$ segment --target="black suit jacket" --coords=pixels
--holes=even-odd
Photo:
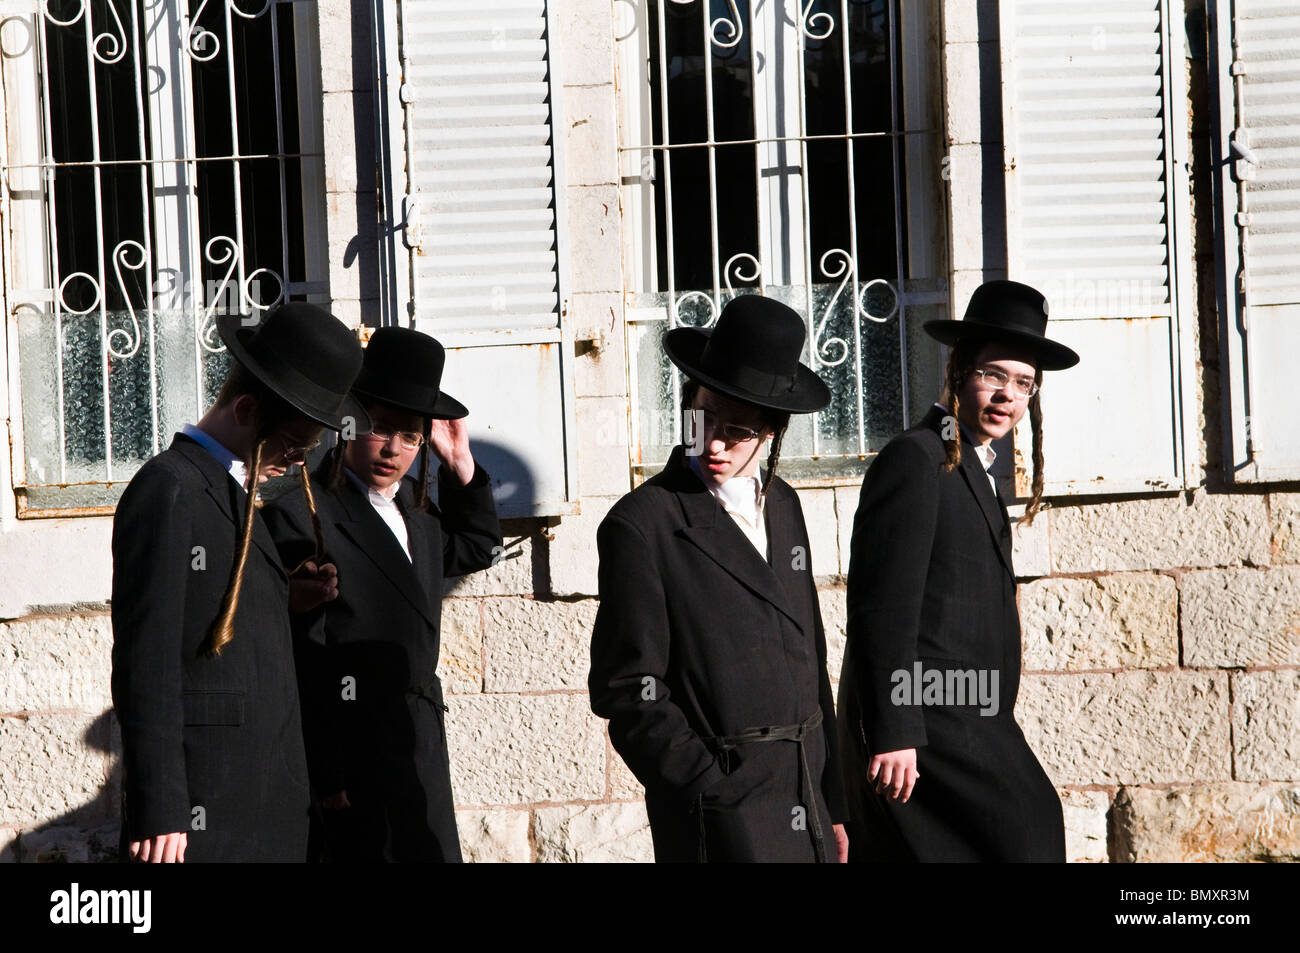
[[[600,604],[593,631],[589,682],[593,711],[608,719],[612,744],[644,786],[657,860],[812,860],[812,819],[794,810],[817,811],[832,859],[835,847],[829,825],[844,818],[837,763],[833,700],[826,668],[826,650],[805,525],[797,495],[782,479],[773,479],[765,506],[771,564],[758,552],[689,467],[679,446],[662,472],[618,501],[598,528]],[[807,735],[805,750],[815,804],[808,804],[798,748],[793,742],[749,743],[722,754],[707,741],[752,727],[798,725],[820,710],[825,721]]]
[[[178,830],[188,833],[187,861],[300,861],[305,859],[309,798],[287,603],[287,584],[275,546],[260,516],[254,516],[254,535],[230,642],[218,658],[203,651],[228,585],[248,495],[203,447],[179,434],[168,449],[147,462],[133,478],[118,505],[114,519],[112,613],[114,636],[112,686],[114,705],[122,731],[124,840],[137,840]]]
[[[848,585],[847,647],[841,681],[840,711],[846,780],[855,819],[849,835],[855,856],[941,860],[1064,859],[1064,838],[1059,799],[1013,718],[1020,675],[1020,635],[1009,519],[968,438],[962,433],[962,463],[945,472],[945,412],[935,406],[918,425],[895,438],[879,454],[864,479],[853,529]],[[907,704],[896,672],[914,675],[918,662],[924,670],[985,673],[987,688],[997,674],[996,715],[989,704]],[[917,747],[919,781],[907,805],[876,796],[864,782],[870,755]]]
[[[325,541],[325,558],[339,569],[339,598],[294,619],[309,766],[314,789],[321,798],[345,789],[353,806],[346,814],[326,812],[331,819],[348,821],[347,833],[330,840],[336,857],[357,859],[460,860],[446,748],[442,688],[435,673],[440,649],[440,613],[444,578],[486,569],[501,552],[502,537],[487,473],[479,466],[465,487],[443,467],[438,471],[438,503],[422,513],[413,506],[414,479],[405,478],[396,498],[407,528],[411,559],[361,490],[350,478],[336,489],[327,489],[323,469],[314,474],[313,485]],[[266,516],[286,566],[293,567],[316,548],[302,493],[290,491],[267,507]]]

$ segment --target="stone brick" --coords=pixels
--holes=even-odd
[[[112,638],[111,618],[106,613],[82,616],[41,617],[0,625],[0,658],[4,659],[4,677],[0,681],[0,713],[57,709],[76,709],[98,713],[112,705],[110,686]]]
[[[611,496],[617,498],[630,490],[630,474],[627,431],[627,404],[623,398],[580,398],[576,401],[579,483],[582,496]]]
[[[485,640],[484,690],[491,693],[582,690],[584,701],[590,662],[589,655],[590,637],[598,603],[595,599],[576,602],[547,602],[525,599],[494,599],[484,602]]]
[[[344,193],[356,193],[359,182],[359,160],[356,138],[358,129],[370,129],[373,125],[372,91],[348,91],[325,92],[322,101],[322,125],[324,132],[325,192]],[[374,181],[366,184],[366,190],[373,191]]]
[[[371,77],[369,48],[370,30],[366,4],[347,0],[318,0],[319,32],[322,89],[325,93],[358,89],[374,89]],[[354,56],[358,67],[354,69]]]
[[[860,495],[860,485],[856,486],[834,488],[835,507],[837,522],[837,539],[841,574],[847,578],[850,566],[853,524]]]
[[[640,803],[573,805],[543,808],[536,810],[533,829],[539,862],[650,862],[654,860],[652,840],[644,805]]]
[[[983,215],[981,200],[984,159],[982,146],[976,144],[954,144],[949,147],[945,157],[952,221],[952,268],[979,270],[985,261]],[[958,315],[965,308],[964,298],[957,308]]]
[[[979,39],[978,22],[978,0],[943,0],[944,42],[949,43],[971,43]]]
[[[580,693],[529,696],[507,695],[454,696],[449,699],[448,737],[456,804],[468,806],[509,805],[551,801],[594,800],[603,797],[605,788],[605,734],[602,722],[589,710],[586,692]]]
[[[111,543],[112,517],[88,517],[74,519],[20,520],[5,528],[0,545],[0,618],[17,618],[30,614],[34,607],[108,602],[111,592]]]
[[[1066,857],[1068,862],[1104,862],[1108,861],[1107,844],[1107,813],[1109,806],[1109,796],[1103,791],[1082,791],[1065,789],[1058,792],[1062,802],[1066,841]]]
[[[622,292],[622,265],[620,227],[620,203],[618,186],[613,185],[597,186],[567,186],[569,254],[571,269],[570,292]]]
[[[1135,672],[1118,674],[1030,675],[1023,678],[1016,715],[1025,737],[1056,785],[1174,783],[1193,780],[1226,780],[1230,779],[1228,682],[1226,673],[1184,672],[1171,673]]]
[[[438,673],[446,693],[455,694],[477,693],[483,689],[483,639],[481,613],[481,603],[476,599],[443,599],[441,615],[441,640]]]
[[[1185,665],[1229,667],[1292,665],[1300,664],[1300,567],[1281,567],[1272,569],[1206,570],[1181,574],[1179,582]]]
[[[444,580],[443,595],[467,596],[529,595],[533,593],[533,550],[541,536],[536,535],[521,537],[506,533],[500,558],[495,565],[481,571],[457,577],[450,577]]]
[[[1041,510],[1031,525],[1026,525],[1023,520],[1024,505],[1009,507],[1009,514],[1013,519],[1013,565],[1018,579],[1034,578],[1048,575],[1051,571],[1049,537],[1050,510]]]
[[[644,788],[622,759],[607,740],[607,758],[608,770],[607,797],[611,800],[638,800],[644,798]]]
[[[457,811],[456,820],[464,862],[530,863],[532,852],[529,837],[529,812],[521,810],[486,811],[470,809]]]
[[[846,602],[847,589],[840,587],[819,589],[818,594],[827,647],[827,665],[828,673],[833,685],[838,684],[843,661],[846,638],[847,614]]]
[[[808,533],[810,544],[811,569],[815,578],[822,579],[839,575],[841,570],[838,548],[838,529],[834,490],[829,488],[817,488],[797,491]]]
[[[118,857],[120,830],[119,823],[109,823],[88,830],[73,826],[56,826],[23,832],[19,840],[19,850],[22,863],[100,863],[115,862]]]
[[[617,497],[584,497],[581,502],[582,512],[576,516],[565,516],[552,531],[553,539],[549,544],[550,592],[556,596],[598,596],[598,555],[596,547],[596,535],[598,527]]]
[[[576,339],[600,337],[600,347],[580,351],[574,363],[575,394],[580,397],[603,396],[625,397],[627,393],[626,344],[623,320],[622,296],[614,293],[593,293],[589,294],[575,294],[570,297],[569,313]]]
[[[1019,599],[1025,670],[1054,671],[1125,668],[1153,668],[1178,665],[1178,605],[1175,581],[1169,576],[1133,573],[1082,579],[1045,578],[1020,586]]]
[[[1195,492],[1192,506],[1179,497],[1054,507],[1051,526],[1051,546],[1055,572],[1117,571],[1268,564],[1270,556],[1269,523],[1262,496],[1207,493],[1202,489]]]
[[[14,830],[0,830],[0,864],[9,863],[16,863],[20,860],[19,853],[19,833]]]
[[[116,784],[110,781],[112,761],[103,715],[58,713],[15,717],[0,717],[0,824],[7,826],[78,825],[86,820],[106,821],[112,813]]]
[[[564,89],[566,152],[565,172],[568,185],[617,185],[619,181],[617,104],[614,84]]]
[[[1113,859],[1120,862],[1205,862],[1300,861],[1300,787],[1293,785],[1261,785],[1229,782],[1167,789],[1123,788],[1116,797],[1112,821],[1114,843]]]
[[[1275,493],[1269,496],[1270,523],[1272,536],[1273,563],[1300,564],[1300,494]]]
[[[948,43],[943,48],[945,75],[949,77],[969,77],[971,81],[947,82],[946,134],[948,143],[978,143],[982,136],[981,93],[985,84],[976,79],[981,76],[979,49],[975,43]]]
[[[605,84],[610,82],[614,74],[614,35],[612,17],[612,4],[599,0],[560,0],[554,4],[556,28],[553,40],[557,47],[557,59],[560,64],[560,76],[564,86]]]
[[[1300,670],[1279,670],[1232,674],[1233,708],[1232,716],[1236,779],[1241,780],[1300,780]]]

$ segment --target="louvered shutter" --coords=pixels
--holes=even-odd
[[[1223,366],[1227,368],[1230,414],[1227,455],[1230,475],[1242,482],[1300,479],[1300,429],[1295,426],[1291,408],[1296,356],[1300,353],[1300,3],[1258,0],[1211,4],[1212,59],[1210,74],[1216,94],[1216,180],[1220,227],[1220,306],[1225,317]]]
[[[493,477],[502,516],[551,515],[575,511],[571,338],[562,316],[565,285],[562,263],[564,212],[560,138],[554,134],[558,85],[551,67],[548,4],[542,0],[403,0],[395,10],[398,62],[388,75],[401,77],[394,122],[392,187],[400,196],[406,256],[393,271],[398,295],[415,328],[438,338],[449,350],[442,388],[470,407],[469,425],[477,457]]]
[[[1050,300],[1049,334],[1081,353],[1078,368],[1046,374],[1043,397],[1047,491],[1052,494],[1129,492],[1184,487],[1182,367],[1190,366],[1191,330],[1180,327],[1181,267],[1190,267],[1186,171],[1180,151],[1186,138],[1181,46],[1181,15],[1171,21],[1167,3],[1149,0],[1018,0],[1000,5],[1003,64],[1003,108],[1007,174],[1008,276],[1038,288]],[[1028,490],[1030,436],[1027,417],[1016,435],[1020,493]],[[1171,82],[1170,63],[1179,63],[1176,81]]]

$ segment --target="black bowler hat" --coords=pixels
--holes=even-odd
[[[1011,280],[993,280],[979,286],[970,299],[963,320],[933,320],[925,323],[924,328],[934,338],[947,345],[953,345],[963,339],[1004,342],[1021,348],[1036,355],[1041,370],[1059,370],[1071,367],[1079,362],[1079,355],[1067,346],[1046,338],[1045,331],[1048,318],[1048,305],[1045,297],[1033,287]]]
[[[399,327],[383,327],[373,333],[365,350],[363,367],[352,390],[359,397],[376,400],[432,419],[459,419],[468,415],[468,408],[439,389],[445,362],[445,351],[442,345],[433,337],[411,329]]]
[[[216,319],[218,333],[231,355],[270,390],[304,415],[338,432],[351,418],[358,433],[369,432],[371,423],[364,409],[348,392],[362,364],[362,350],[353,332],[320,306],[302,302],[288,302],[269,311],[254,324],[241,314],[223,314]]]
[[[718,393],[757,406],[796,413],[807,413],[822,409],[830,403],[830,390],[818,375],[799,361],[807,334],[802,317],[781,302],[756,294],[743,294],[726,303],[713,329],[682,327],[667,331],[662,342],[669,359],[690,379]]]

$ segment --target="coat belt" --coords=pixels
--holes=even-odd
[[[798,745],[801,769],[801,787],[807,799],[816,860],[820,863],[826,862],[824,835],[807,760],[804,742],[810,731],[822,724],[823,714],[819,707],[805,722],[796,724],[743,728],[733,734],[703,738],[715,755],[732,750],[741,745],[754,743],[784,741],[794,742]],[[700,813],[700,859],[704,861],[704,827],[702,804]]]

